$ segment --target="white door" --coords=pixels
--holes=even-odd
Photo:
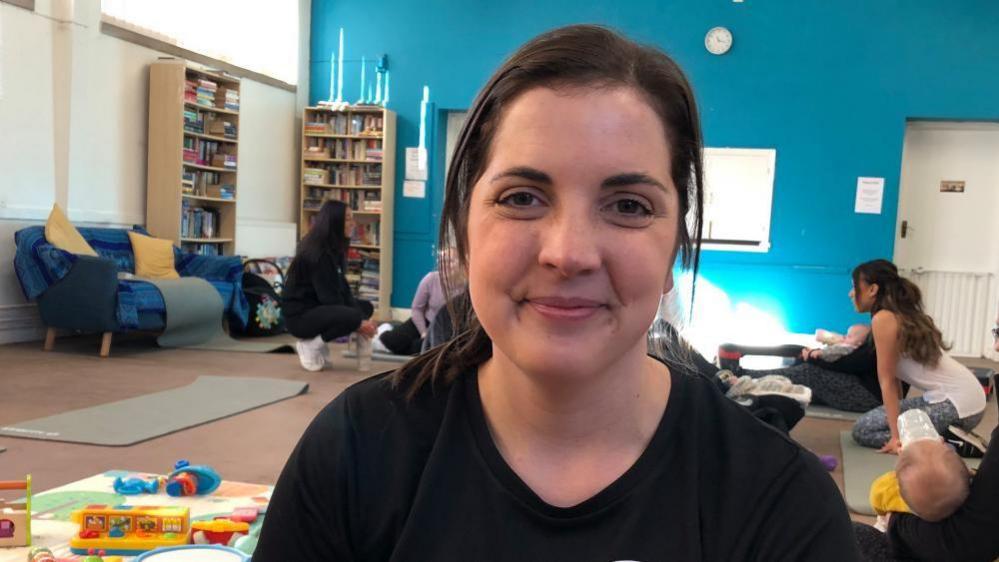
[[[991,349],[991,337],[988,331],[997,314],[996,275],[999,271],[999,123],[917,122],[908,123],[904,139],[894,261],[902,271],[921,287],[927,310],[944,333],[945,339],[953,345],[952,354],[960,356],[981,356]]]

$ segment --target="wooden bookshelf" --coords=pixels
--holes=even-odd
[[[356,297],[376,302],[374,319],[391,320],[395,159],[396,137],[396,113],[379,107],[359,106],[337,111],[319,107],[307,107],[303,112],[300,217],[300,236],[305,236],[322,203],[328,199],[344,200],[352,208],[358,230],[352,238],[350,254],[348,258],[348,279]],[[377,291],[372,290],[373,273],[377,274]],[[372,268],[366,277],[361,270],[365,264]]]
[[[235,251],[239,115],[240,79],[180,59],[162,58],[150,65],[146,226],[153,236],[172,240],[185,251],[231,256]]]

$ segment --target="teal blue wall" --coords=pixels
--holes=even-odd
[[[391,108],[399,113],[398,162],[403,162],[403,147],[417,144],[421,86],[429,84],[435,111],[433,147],[442,151],[440,117],[446,110],[467,108],[477,91],[501,60],[527,39],[544,30],[569,23],[590,22],[614,26],[637,40],[656,44],[675,57],[691,77],[700,105],[706,144],[714,147],[776,147],[777,158],[770,251],[764,254],[704,252],[702,276],[725,290],[736,301],[746,302],[776,315],[793,331],[809,331],[819,326],[843,329],[857,317],[846,297],[851,266],[867,259],[892,256],[903,136],[907,118],[999,120],[999,2],[988,0],[839,0],[828,2],[781,0],[734,2],[726,0],[635,0],[601,4],[564,0],[486,2],[381,0],[312,0],[311,101],[328,97],[329,61],[340,27],[345,27],[347,60],[388,54],[392,78]],[[430,268],[441,194],[442,156],[436,159],[426,200],[401,198],[401,164],[396,195],[394,306],[407,307],[420,277]],[[853,209],[857,176],[885,177],[885,201],[882,215],[856,215]],[[709,55],[702,46],[705,32],[715,25],[726,25],[734,34],[733,50],[721,57]],[[358,62],[346,64],[345,92],[352,102],[358,94]]]

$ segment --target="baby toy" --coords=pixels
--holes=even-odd
[[[71,562],[69,559],[57,559],[49,548],[41,547],[34,547],[28,553],[27,562]],[[88,554],[78,561],[80,562],[122,562],[121,556],[105,556],[105,551],[96,551],[93,549],[89,549]],[[74,558],[72,562],[76,562],[78,560]]]
[[[234,546],[236,541],[241,537],[247,535],[249,531],[249,524],[245,522],[239,522],[233,521],[227,518],[218,518],[211,521],[197,521],[192,523],[192,542],[195,544],[218,544],[230,546]]]
[[[73,512],[72,520],[80,525],[80,531],[70,539],[70,550],[77,555],[87,554],[92,549],[102,549],[113,555],[134,556],[161,546],[177,546],[189,543],[190,527],[189,507],[126,506],[91,505]]]
[[[175,464],[175,470],[167,476],[165,488],[167,493],[173,497],[196,495],[207,495],[217,489],[221,482],[221,477],[214,469],[206,465],[190,465],[187,460],[178,460]]]
[[[0,491],[11,491],[24,490],[26,500],[22,503],[7,502],[0,497],[0,547],[31,546],[31,476],[29,475],[22,481],[0,481]]]
[[[136,495],[144,493],[153,494],[157,493],[162,482],[164,482],[166,478],[158,477],[148,481],[135,477],[124,479],[118,476],[113,483],[113,489],[117,494],[126,495]]]

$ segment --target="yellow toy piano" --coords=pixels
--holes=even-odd
[[[70,541],[70,549],[75,554],[86,554],[90,549],[103,550],[110,555],[134,556],[159,547],[176,546],[188,544],[190,533],[190,516],[188,507],[90,505],[72,513],[72,520],[80,525],[80,530]]]

